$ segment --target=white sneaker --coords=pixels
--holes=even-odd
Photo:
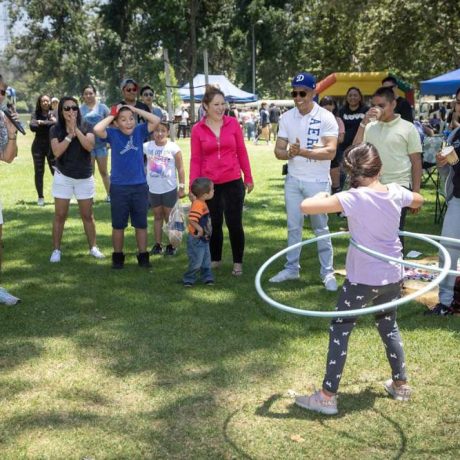
[[[89,254],[92,256],[98,259],[101,259],[105,257],[103,253],[99,250],[97,246],[94,246],[90,249]]]
[[[107,195],[106,198],[105,202],[106,201],[108,203],[112,202],[111,201],[110,195]]]
[[[283,281],[291,280],[295,280],[300,278],[299,272],[298,271],[294,271],[287,269],[283,269],[283,270],[273,277],[269,279],[269,282],[276,283],[285,282]]]
[[[38,198],[37,203],[38,206],[43,207],[45,204],[44,198]]]
[[[0,288],[0,302],[9,306],[15,305],[22,300],[8,293],[4,288]]]
[[[337,291],[338,288],[337,283],[337,282],[334,275],[332,273],[327,275],[326,276],[323,280],[326,290],[331,291]]]
[[[55,249],[52,253],[50,258],[50,262],[53,263],[59,263],[61,260],[61,252],[59,249]]]

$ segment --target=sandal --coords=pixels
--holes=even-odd
[[[234,276],[242,276],[243,272],[242,264],[234,264],[232,272],[233,277]]]

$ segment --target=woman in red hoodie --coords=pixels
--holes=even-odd
[[[233,276],[239,276],[243,274],[242,266],[245,240],[242,219],[243,204],[246,190],[249,194],[254,187],[249,160],[241,128],[236,119],[225,115],[225,95],[221,90],[213,86],[208,86],[202,100],[202,104],[206,114],[192,129],[191,136],[190,185],[198,177],[206,177],[212,180],[215,186],[214,197],[207,202],[211,216],[212,232],[210,247],[212,265],[215,269],[220,265],[222,257],[223,237],[222,229],[224,216],[228,228],[233,258]]]

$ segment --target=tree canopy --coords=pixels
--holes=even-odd
[[[223,73],[245,90],[252,91],[252,36],[255,40],[257,71],[256,88],[261,97],[283,98],[287,96],[289,79],[299,70],[308,70],[321,78],[334,71],[370,71],[389,70],[406,80],[415,83],[460,66],[460,3],[447,0],[308,0],[293,0],[288,3],[275,0],[140,0],[47,0],[16,0],[8,2],[13,31],[19,29],[6,52],[7,62],[26,98],[45,92],[53,94],[79,94],[85,83],[93,82],[110,101],[118,98],[118,84],[123,77],[130,76],[157,89],[160,101],[165,98],[163,47],[168,50],[174,74],[180,84],[190,81],[197,72],[203,69],[202,50],[208,49],[210,73]]]

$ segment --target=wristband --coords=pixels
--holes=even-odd
[[[185,184],[184,183],[180,183],[178,184],[179,188],[185,188]]]
[[[71,143],[72,142],[72,138],[67,136],[64,138],[68,143]]]
[[[368,125],[362,123],[361,121],[359,125],[359,126],[363,128],[364,128]]]

